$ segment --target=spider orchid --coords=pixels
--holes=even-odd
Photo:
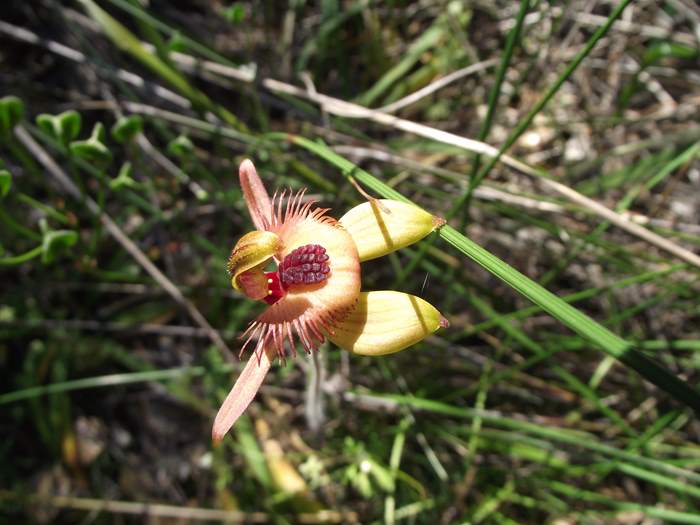
[[[375,356],[398,352],[418,342],[448,323],[432,305],[413,295],[392,291],[360,292],[360,262],[376,258],[416,242],[445,222],[414,206],[391,200],[371,200],[355,207],[338,220],[327,215],[328,209],[314,207],[314,201],[304,201],[305,190],[289,195],[285,191],[270,198],[251,161],[246,159],[240,166],[239,176],[245,200],[256,230],[246,234],[235,245],[228,263],[232,286],[249,298],[266,302],[269,307],[253,321],[243,335],[242,355],[248,346],[252,348],[252,355],[217,414],[212,431],[214,441],[219,442],[255,397],[275,357],[284,359],[288,352],[295,356],[298,342],[308,354],[313,351],[326,339],[355,354]]]

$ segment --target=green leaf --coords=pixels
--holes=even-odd
[[[88,162],[94,162],[104,164],[109,163],[112,159],[112,153],[104,143],[105,131],[104,125],[98,122],[94,127],[91,136],[88,140],[71,142],[69,148],[73,155]]]
[[[61,131],[61,137],[66,142],[73,140],[80,134],[82,123],[81,115],[77,112],[73,110],[69,110],[58,115],[57,117],[58,125]]]
[[[58,139],[60,135],[54,122],[55,120],[53,115],[45,114],[39,114],[35,119],[37,125],[42,131],[50,136],[55,139]]]
[[[668,57],[689,60],[695,59],[700,55],[700,51],[696,48],[673,42],[665,41],[663,42],[657,42],[651,45],[644,55],[642,62],[645,66],[653,65],[662,59]]]
[[[70,150],[73,155],[88,162],[108,163],[112,157],[111,153],[105,145],[97,141],[88,140],[86,141],[75,141],[70,144]]]
[[[24,104],[17,96],[7,96],[0,99],[0,136],[8,137],[14,128],[24,116]]]
[[[171,36],[167,44],[168,51],[175,52],[187,52],[188,50],[187,46],[180,32],[176,30]]]
[[[0,198],[1,198],[7,195],[11,187],[12,183],[12,177],[9,171],[2,169],[0,171]]]
[[[78,236],[76,232],[71,230],[55,230],[45,232],[42,240],[41,251],[42,262],[46,264],[53,262],[60,254],[75,244],[78,240]]]
[[[77,112],[73,110],[69,110],[58,115],[41,114],[36,117],[36,122],[39,128],[50,136],[58,141],[63,145],[66,146],[79,135],[82,125],[81,115]]]
[[[225,10],[223,14],[227,21],[233,24],[239,24],[244,21],[245,17],[245,10],[243,6],[239,3],[235,2]]]
[[[169,153],[179,158],[186,158],[190,156],[194,150],[194,146],[190,139],[187,136],[181,135],[174,139],[167,145],[167,149]]]
[[[384,491],[389,493],[394,491],[394,480],[390,470],[373,460],[368,460],[370,465],[370,473],[376,482]]]
[[[121,167],[118,174],[116,178],[112,179],[109,183],[109,187],[113,190],[118,192],[124,188],[133,188],[138,187],[138,182],[132,178],[132,166],[130,162],[125,162]]]
[[[143,129],[143,118],[138,115],[130,115],[118,119],[111,129],[111,134],[114,140],[121,144],[131,142]]]
[[[43,251],[43,247],[40,245],[28,251],[18,255],[5,257],[0,257],[0,267],[9,266],[13,266],[20,265],[38,256],[42,255]],[[4,249],[0,249],[0,254],[4,253]]]
[[[273,481],[266,464],[264,454],[256,437],[249,417],[244,415],[237,422],[234,429],[237,440],[236,450],[245,460],[252,473],[258,482],[269,489],[274,489]]]
[[[105,127],[101,122],[97,122],[93,128],[90,139],[104,143],[106,138],[106,134]]]
[[[354,487],[364,498],[368,499],[373,496],[373,489],[368,475],[363,471],[358,469],[350,473],[351,478],[351,482]]]

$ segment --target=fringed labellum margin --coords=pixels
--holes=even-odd
[[[241,355],[249,345],[254,353],[216,416],[212,433],[215,442],[220,440],[252,401],[270,367],[273,358],[295,355],[298,342],[308,352],[314,351],[327,338],[346,350],[357,354],[378,356],[400,351],[420,341],[441,327],[447,326],[447,322],[433,306],[418,297],[394,291],[360,293],[360,261],[374,259],[418,241],[445,222],[414,206],[392,200],[374,200],[355,207],[337,221],[326,214],[326,209],[314,208],[314,202],[304,201],[304,191],[287,196],[286,191],[270,199],[252,163],[247,159],[239,168],[240,180],[247,206],[257,230],[244,235],[233,249],[228,266],[233,287],[252,299],[265,301],[269,306],[249,326],[244,334]],[[272,260],[279,265],[275,271],[265,271]]]

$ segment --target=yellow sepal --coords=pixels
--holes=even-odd
[[[440,328],[449,324],[431,304],[416,296],[394,291],[361,292],[356,308],[334,327],[333,333],[329,335],[329,339],[338,346],[355,354],[374,356],[389,354],[400,351],[420,341]]]
[[[444,224],[444,220],[438,218],[415,206],[395,200],[376,200],[363,203],[353,208],[342,217],[339,222],[351,236],[357,245],[360,261],[371,260],[412,244],[423,238],[436,228]]]
[[[237,290],[247,293],[246,278],[241,278],[244,273],[249,272],[248,278],[253,278],[251,283],[259,281],[264,266],[281,248],[282,244],[278,236],[272,232],[256,230],[245,235],[236,243],[228,262],[228,270],[231,275],[232,286]],[[251,297],[256,294],[246,293]]]

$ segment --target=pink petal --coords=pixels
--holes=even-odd
[[[252,162],[248,158],[241,163],[239,170],[239,178],[249,212],[253,222],[258,230],[266,230],[270,223],[272,212],[272,202]]]
[[[243,413],[254,398],[271,366],[271,362],[268,356],[264,350],[260,358],[254,352],[219,410],[216,416],[212,430],[212,438],[215,443],[220,442],[236,421]]]

